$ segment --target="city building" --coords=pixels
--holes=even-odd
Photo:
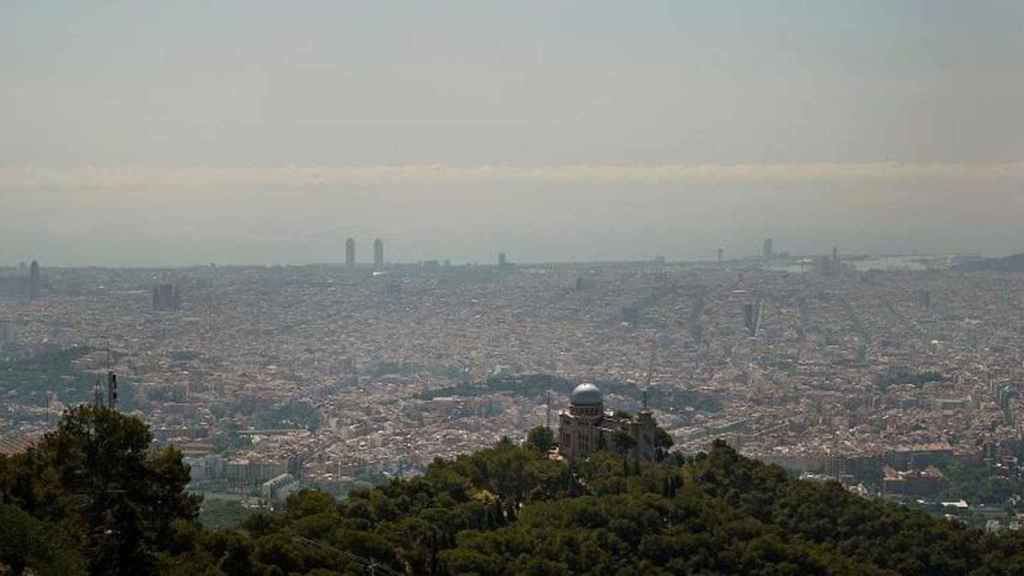
[[[838,272],[835,259],[831,259],[826,256],[818,256],[815,260],[815,271],[822,276],[835,276]]]
[[[505,252],[500,252],[498,255],[498,266],[502,268],[506,267],[508,265],[507,256]]]
[[[40,294],[40,287],[41,283],[40,274],[40,268],[37,261],[33,260],[30,266],[29,287],[29,299],[34,300],[38,298]]]
[[[356,261],[356,246],[354,238],[349,237],[346,241],[346,266],[350,268],[355,267]]]
[[[182,461],[190,467],[190,474],[191,482],[197,482],[221,479],[224,475],[224,467],[225,461],[222,456],[215,454],[207,454],[202,456],[184,456]]]
[[[384,265],[384,248],[383,241],[379,238],[374,241],[374,263],[375,269],[379,270],[383,269]]]
[[[923,470],[896,470],[886,465],[883,469],[883,493],[887,495],[914,496],[929,496],[942,493],[947,484],[946,478],[939,469],[933,466],[929,466]]]
[[[180,295],[177,286],[167,283],[161,284],[154,287],[152,293],[152,301],[153,309],[157,311],[176,311],[180,309]]]
[[[762,255],[765,260],[773,258],[773,238],[766,238],[763,242]]]
[[[571,393],[569,410],[559,414],[559,454],[571,461],[584,459],[594,452],[607,449],[645,460],[653,460],[655,456],[654,438],[657,426],[652,414],[644,409],[636,417],[622,412],[605,411],[602,392],[594,384],[585,383],[577,386]]]
[[[759,297],[754,302],[745,304],[743,309],[744,311],[744,323],[750,337],[756,337],[760,326],[762,311],[763,309],[762,302]]]
[[[284,500],[297,489],[298,485],[294,477],[289,473],[283,473],[265,482],[261,486],[261,497],[265,500],[269,501],[274,500]]]
[[[224,465],[224,475],[229,484],[234,487],[238,492],[245,493],[255,488],[260,488],[264,482],[287,473],[287,464],[283,462],[276,462],[252,460],[245,458],[226,461]]]

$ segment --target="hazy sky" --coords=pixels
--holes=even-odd
[[[0,264],[36,257],[53,264],[295,263],[342,260],[344,237],[355,235],[366,260],[373,236],[386,238],[389,259],[493,260],[499,249],[522,261],[653,257],[710,258],[719,245],[735,256],[755,253],[761,237],[773,236],[779,249],[826,252],[836,243],[846,250],[1024,252],[1024,2],[947,1],[669,2],[257,2],[58,2],[4,0],[0,13]]]

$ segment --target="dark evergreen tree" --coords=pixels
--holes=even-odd
[[[555,445],[555,436],[551,429],[545,426],[538,426],[533,428],[528,432],[527,439],[527,445],[537,449],[542,453],[546,453],[552,449]]]

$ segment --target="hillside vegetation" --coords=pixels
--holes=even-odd
[[[323,492],[305,491],[291,497],[281,512],[251,514],[239,530],[210,530],[196,520],[201,503],[184,492],[188,473],[174,449],[152,451],[149,432],[140,421],[103,409],[79,408],[67,413],[58,429],[28,453],[0,460],[0,564],[16,575],[28,569],[37,574],[301,575],[324,576],[334,574],[513,575],[828,574],[987,575],[1024,573],[1024,540],[1014,533],[991,535],[905,508],[852,495],[837,484],[794,480],[780,468],[742,457],[724,443],[715,443],[708,453],[687,459],[673,455],[660,463],[638,463],[603,453],[575,467],[549,459],[538,447],[503,441],[491,448],[450,461],[436,461],[423,476],[389,483],[338,502]]]

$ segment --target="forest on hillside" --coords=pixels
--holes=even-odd
[[[479,452],[433,463],[424,475],[357,492],[340,501],[312,489],[291,496],[281,511],[250,514],[239,529],[213,529],[196,520],[203,502],[187,493],[188,472],[174,448],[154,449],[148,428],[137,419],[104,409],[81,407],[67,412],[57,429],[27,452],[0,460],[0,573],[21,574],[311,575],[532,575],[809,574],[1006,575],[1024,573],[1024,538],[1014,533],[990,534],[897,505],[852,495],[838,484],[800,481],[779,468],[742,457],[721,441],[690,459],[671,454],[656,464],[633,461],[602,452],[575,467],[549,458],[543,448],[550,435],[535,432],[522,446],[507,440]]]

